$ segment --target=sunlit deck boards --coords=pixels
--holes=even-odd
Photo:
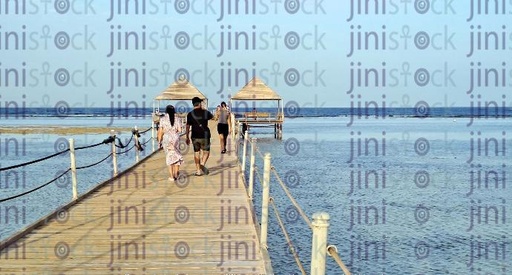
[[[236,164],[236,157],[233,149],[224,155],[220,155],[217,134],[212,137],[212,154],[207,165],[210,169],[210,176],[194,177],[193,149],[186,150],[185,164],[180,171],[188,174],[186,180],[177,183],[169,182],[163,152],[158,152],[144,161],[139,166],[100,188],[62,211],[55,217],[28,232],[0,252],[0,274],[210,274],[267,274],[271,271],[265,269],[265,258],[260,251],[257,233],[254,223],[250,204]]]

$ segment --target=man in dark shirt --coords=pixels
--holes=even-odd
[[[208,120],[212,119],[213,117],[212,113],[202,108],[201,105],[202,100],[197,97],[193,97],[192,102],[194,109],[187,114],[186,139],[186,144],[189,145],[191,138],[194,150],[194,159],[196,166],[196,171],[195,175],[199,176],[210,173],[205,166],[210,154],[210,139],[211,135],[210,130],[208,127]],[[201,156],[201,150],[202,152],[202,159]],[[192,135],[189,135],[190,131]]]

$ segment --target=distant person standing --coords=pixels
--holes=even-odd
[[[207,110],[203,109],[201,105],[202,101],[199,97],[193,97],[192,102],[194,109],[187,114],[186,139],[186,144],[189,145],[191,139],[193,144],[194,154],[194,159],[196,167],[196,176],[201,176],[210,172],[206,167],[206,163],[209,157],[210,151],[210,141],[211,133],[208,127],[208,121],[212,119],[213,117],[212,113]]]
[[[177,180],[179,176],[179,168],[183,161],[183,158],[179,148],[179,144],[180,134],[182,131],[182,124],[180,120],[175,113],[175,108],[171,105],[166,106],[166,113],[160,119],[157,137],[158,142],[160,147],[163,148],[166,156],[166,164],[169,168],[169,173],[170,175],[169,180]]]
[[[219,109],[217,111],[216,115],[218,118],[217,131],[219,135],[221,150],[221,154],[225,154],[226,152],[227,137],[228,137],[230,130],[230,126],[231,122],[229,110],[225,102],[222,102]]]

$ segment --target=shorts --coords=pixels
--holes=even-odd
[[[192,138],[192,142],[194,150],[194,152],[198,152],[201,150],[206,151],[210,151],[210,138]]]
[[[221,134],[225,136],[228,136],[229,132],[229,126],[228,124],[218,123],[217,126],[217,131],[219,135]]]

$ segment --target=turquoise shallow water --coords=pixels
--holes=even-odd
[[[507,274],[511,272],[512,245],[511,166],[512,133],[505,127],[509,120],[481,120],[468,127],[467,119],[441,118],[373,118],[357,120],[349,127],[347,117],[304,117],[285,120],[283,140],[273,140],[270,129],[256,128],[250,130],[251,136],[258,138],[257,145],[262,153],[271,152],[272,164],[308,217],[320,211],[330,214],[329,244],[336,245],[342,258],[354,274]],[[28,196],[0,204],[0,239],[5,238],[71,199],[68,179],[51,184]],[[62,147],[63,140],[72,136],[40,135],[13,135],[1,134],[2,157],[0,163],[2,167],[52,154]],[[69,166],[68,156],[63,156],[18,170],[16,174],[0,173],[0,196],[4,197],[28,190],[53,178],[56,174]],[[311,233],[274,178],[271,183],[271,192],[302,262],[308,272],[311,253]],[[271,211],[269,233],[269,251],[276,274],[293,274],[299,271]],[[97,175],[109,175],[111,169],[109,161],[95,169],[85,169],[79,172],[80,192],[84,192],[105,179]],[[89,150],[79,151],[78,166],[97,162],[109,153],[110,147],[105,145]],[[77,146],[98,143],[107,135],[74,135]],[[87,118],[65,119],[66,125],[101,126],[103,122]],[[133,152],[119,158],[121,170],[135,162]],[[332,258],[327,258],[327,274],[341,274]],[[260,187],[256,183],[254,204],[257,212],[261,210]],[[117,121],[116,126],[123,126],[144,125],[140,120],[127,120]],[[19,209],[18,217],[5,215],[7,209]],[[7,148],[6,139],[16,139],[19,149],[14,149],[12,142]],[[262,167],[261,159],[257,157],[257,166]],[[13,177],[17,179],[18,187],[12,181]],[[35,118],[35,124],[44,122]],[[124,133],[123,140],[130,133]]]

